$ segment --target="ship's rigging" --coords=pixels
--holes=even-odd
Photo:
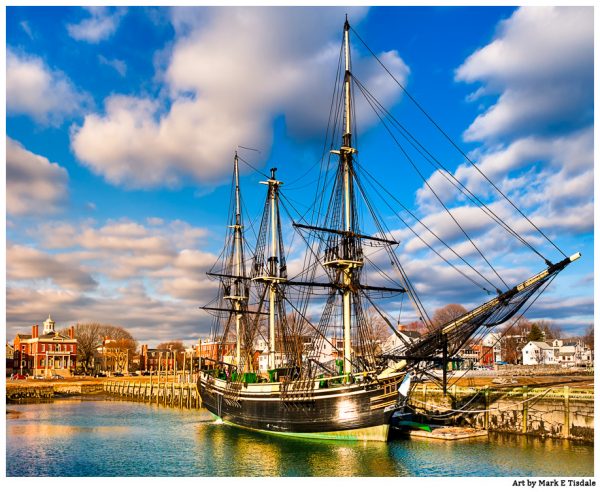
[[[447,364],[471,338],[506,322],[538,297],[560,271],[580,256],[567,257],[468,156],[442,129],[346,22],[343,35],[322,160],[313,204],[302,214],[285,194],[285,184],[277,179],[275,167],[266,178],[267,192],[255,244],[248,244],[245,233],[239,175],[239,157],[235,153],[229,224],[226,245],[218,263],[208,274],[219,279],[219,291],[215,302],[205,308],[215,314],[211,335],[218,345],[216,360],[220,364],[228,354],[236,374],[255,372],[254,359],[257,339],[263,341],[268,353],[268,371],[283,369],[289,381],[310,381],[322,375],[335,373],[339,368],[322,363],[320,356],[324,348],[339,355],[340,373],[348,375],[355,373],[380,374],[391,364],[402,364],[416,371],[429,369],[436,363],[444,368],[443,384],[445,388]],[[494,189],[511,206],[561,255],[561,259],[553,262],[465,185],[390,112],[352,71],[349,37],[351,30],[402,90],[406,97]],[[473,257],[482,259],[478,265],[417,217],[361,163],[356,145],[355,92],[360,93],[398,149],[401,161],[411,167],[468,244]],[[399,243],[370,198],[372,194],[378,197],[379,203],[418,238],[426,247],[479,290],[495,297],[443,326],[434,326],[397,252]],[[511,287],[440,195],[430,184],[417,159],[431,166],[470,203],[519,243],[544,261],[545,267],[538,275]],[[415,343],[405,342],[400,349],[381,354],[374,342],[370,319],[374,312],[398,336],[395,324],[377,300],[407,296],[427,332]],[[286,216],[306,250],[301,267],[288,271],[283,225]],[[235,351],[229,349],[234,341]]]

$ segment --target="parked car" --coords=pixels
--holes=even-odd
[[[141,374],[143,376],[149,376],[151,375],[150,371],[142,371]]]
[[[104,373],[100,372],[96,374],[96,377],[103,378],[108,376]]]
[[[17,373],[13,373],[11,376],[11,380],[23,380],[27,379],[27,376],[22,374]]]
[[[53,374],[55,375],[52,375],[51,379],[57,380],[64,379],[64,377],[63,376],[58,374]]]
[[[122,377],[124,376],[123,373],[119,372],[117,372],[113,373],[113,376],[116,377]]]
[[[38,380],[42,380],[45,379],[43,375],[35,375],[31,378]]]

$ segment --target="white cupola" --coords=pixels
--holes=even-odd
[[[47,320],[44,322],[44,326],[43,333],[44,335],[55,332],[55,323],[51,318],[49,313]]]

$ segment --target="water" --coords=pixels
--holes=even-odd
[[[321,476],[476,476],[480,477],[505,476],[570,476],[593,476],[593,447],[554,440],[541,440],[519,436],[493,436],[472,441],[440,442],[409,440],[396,440],[389,443],[350,443],[330,441],[314,441],[266,435],[215,424],[206,410],[180,410],[133,402],[119,401],[66,399],[44,404],[7,405],[6,450],[7,476]]]

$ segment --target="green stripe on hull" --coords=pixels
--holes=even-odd
[[[273,435],[296,438],[326,440],[355,441],[373,441],[386,442],[388,438],[389,425],[381,425],[367,428],[338,431],[311,433],[283,432],[258,429],[240,425],[235,423],[224,420],[216,415],[211,413],[215,419],[233,427],[241,428],[241,429]]]

